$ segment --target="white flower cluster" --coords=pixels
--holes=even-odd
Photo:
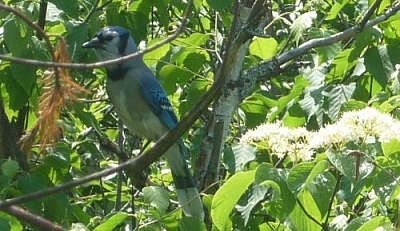
[[[289,128],[282,126],[278,123],[270,124],[269,123],[261,125],[255,129],[249,131],[241,138],[240,142],[250,143],[266,149],[272,154],[276,155],[277,157],[282,158],[286,155],[293,161],[305,160],[303,161],[311,160],[314,152],[320,148],[327,149],[342,150],[348,142],[353,142],[357,144],[366,143],[373,141],[388,142],[393,139],[400,139],[400,121],[393,119],[390,115],[382,113],[375,109],[370,107],[355,111],[345,112],[341,118],[335,123],[329,124],[315,132],[310,132],[303,128]]]
[[[279,158],[283,158],[286,154],[292,161],[307,160],[312,160],[312,152],[309,151],[310,149],[308,141],[310,134],[306,129],[302,127],[293,129],[282,126],[278,123],[270,124],[267,123],[259,126],[255,130],[251,130],[242,136],[240,142],[251,143],[266,149],[271,153],[275,155]]]

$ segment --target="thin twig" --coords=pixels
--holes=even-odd
[[[330,208],[327,212],[324,224],[325,226],[329,224],[328,223],[330,218],[330,213],[332,210],[332,206],[335,200],[336,193],[338,192],[340,185],[340,181],[342,177],[342,176],[338,170],[337,172],[337,179],[334,190],[330,199],[329,205],[328,208]]]
[[[358,25],[359,27],[359,31],[363,31],[364,29],[364,27],[368,21],[372,16],[374,12],[380,5],[382,1],[383,0],[375,0],[375,1],[371,7],[370,7],[365,15]]]
[[[303,212],[307,217],[315,223],[322,227],[323,229],[324,227],[321,223],[308,213],[304,206],[302,205],[301,201],[297,198],[296,197],[296,201]]]
[[[59,68],[82,69],[89,69],[105,67],[120,63],[143,55],[156,49],[176,39],[183,32],[188,21],[188,18],[192,8],[193,3],[189,0],[187,9],[182,19],[181,24],[175,31],[172,35],[148,48],[130,55],[125,56],[120,58],[106,61],[89,64],[71,63],[62,63],[43,61],[36,60],[11,57],[4,55],[0,55],[0,60],[2,60],[28,65],[35,66]],[[10,12],[14,14],[22,19],[41,33],[51,47],[51,44],[46,33],[42,30],[33,22],[21,13],[13,8],[2,4],[0,4],[0,9]],[[54,55],[52,51],[52,55]],[[187,10],[190,9],[190,11]]]

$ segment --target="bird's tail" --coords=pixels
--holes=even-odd
[[[165,156],[170,166],[176,189],[178,199],[181,206],[186,216],[190,216],[200,218],[198,219],[204,220],[204,211],[202,201],[193,179],[191,172],[189,170],[186,160],[186,148],[181,140],[176,144],[175,144],[166,152]]]

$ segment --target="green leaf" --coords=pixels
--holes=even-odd
[[[338,120],[339,116],[339,113],[342,105],[350,99],[357,85],[353,82],[348,85],[339,84],[335,86],[328,92],[324,92],[324,95],[327,96],[329,104],[329,108],[328,113],[329,117],[334,121]]]
[[[335,1],[335,3],[329,12],[329,13],[325,19],[326,20],[332,20],[337,18],[337,16],[342,9],[349,1],[350,0],[337,0],[339,1]]]
[[[293,226],[296,228],[291,230],[305,230],[303,231],[310,230],[321,230],[321,227],[318,225],[313,221],[308,218],[302,208],[297,204],[296,205],[291,214],[289,218],[286,222],[288,222]],[[304,196],[302,199],[303,201],[309,199],[310,203],[314,203],[312,198],[308,193],[308,197]]]
[[[393,66],[390,60],[386,46],[380,45],[382,46],[375,47],[377,46],[370,47],[366,52],[364,56],[364,60],[365,66],[367,71],[369,71],[374,79],[380,84],[382,88],[386,87],[393,71]]]
[[[237,144],[232,147],[232,149],[235,159],[235,171],[237,172],[242,171],[244,170],[244,166],[249,162],[255,159],[255,155],[256,149],[254,146],[247,144]]]
[[[169,193],[164,188],[157,186],[151,186],[143,188],[143,193],[145,201],[155,208],[162,214],[164,214],[167,209],[169,205]]]
[[[341,112],[354,111],[362,109],[366,107],[367,105],[366,103],[362,101],[358,101],[353,99],[351,99],[347,101],[342,105]]]
[[[206,231],[207,229],[205,223],[199,219],[198,219],[194,217],[184,217],[180,220],[179,221],[179,230],[184,231]]]
[[[0,211],[0,230],[5,231],[21,231],[26,230],[18,220],[16,217],[12,216]]]
[[[49,2],[53,3],[58,9],[65,13],[69,16],[76,19],[78,18],[80,13],[78,1],[74,1],[56,0],[49,0]]]
[[[392,223],[388,217],[384,216],[377,216],[379,217],[375,217],[363,224],[357,231],[371,231],[376,230],[380,228],[383,230],[387,230],[387,231],[391,230],[395,231],[394,230],[392,227]]]
[[[353,231],[358,230],[356,231],[360,230],[358,228],[362,226],[364,224],[369,220],[371,219],[368,217],[358,217],[356,218],[349,223],[347,227],[346,227],[344,231]]]
[[[214,10],[219,11],[230,10],[231,6],[232,8],[233,1],[231,0],[223,0],[225,1],[217,0],[206,0],[206,1]]]
[[[255,180],[259,185],[266,181],[275,182],[279,187],[280,199],[277,198],[278,194],[275,194],[275,199],[279,200],[268,200],[265,206],[266,209],[271,216],[273,216],[282,221],[284,221],[287,217],[292,211],[296,203],[295,198],[291,191],[288,187],[286,173],[282,169],[278,169],[274,166],[268,163],[263,163],[257,167],[255,176]]]
[[[294,86],[293,87],[288,95],[279,98],[277,102],[277,108],[273,108],[268,118],[268,122],[270,122],[274,121],[279,114],[280,113],[286,108],[289,103],[290,102],[302,94],[304,89],[305,88],[310,85],[309,84],[308,82],[303,76],[296,77]]]
[[[313,169],[315,165],[315,163],[309,162],[305,162],[296,165],[291,169],[289,174],[287,183],[289,188],[291,189],[294,194],[297,194],[301,192],[301,191],[305,186],[306,181],[310,179],[310,174]]]
[[[400,187],[396,181],[395,178],[400,175],[400,153],[395,153],[397,154],[392,154],[390,158],[381,156],[376,158],[376,162],[381,168],[386,170],[379,170],[373,179],[373,188],[376,194],[381,200],[381,202],[390,207],[398,203],[398,199],[396,198],[398,193],[397,191]]]
[[[249,51],[251,55],[255,55],[259,57],[264,60],[268,59],[276,55],[278,51],[278,44],[275,39],[271,38],[264,38],[256,37],[251,43],[249,47]]]
[[[311,27],[314,19],[316,19],[317,15],[318,14],[314,11],[310,11],[301,15],[296,19],[293,22],[290,28],[292,31],[293,32],[296,43],[298,44],[300,39],[301,38],[306,34],[306,30]]]
[[[110,217],[106,220],[101,223],[103,224],[101,224],[94,229],[94,231],[109,231],[114,229],[115,228],[125,220],[129,215],[129,214],[123,212],[119,212]]]
[[[379,105],[379,110],[384,113],[390,113],[397,108],[400,107],[400,95],[396,95],[391,97]]]
[[[168,53],[170,49],[170,45],[168,44],[166,44],[152,51],[145,54],[144,53],[143,59],[146,64],[150,67],[158,63],[158,61],[164,57]],[[164,39],[158,38],[150,41],[149,42],[147,45],[149,47],[153,46],[153,45],[158,43]]]
[[[10,179],[12,178],[18,173],[19,169],[19,165],[17,161],[13,160],[8,160],[2,164],[0,168],[1,168],[1,172]]]
[[[172,44],[176,46],[181,46],[185,47],[198,48],[206,43],[210,37],[210,35],[209,34],[197,33],[191,33],[189,37],[185,38],[179,38],[173,41]]]
[[[245,198],[240,201],[238,205],[236,205],[236,209],[240,212],[241,216],[244,220],[244,225],[247,225],[250,217],[251,217],[253,209],[259,202],[265,198],[265,194],[267,193],[270,188],[268,185],[254,184],[252,186],[246,194]],[[269,181],[274,184],[279,188],[275,182]]]
[[[211,86],[211,84],[212,84],[210,80],[201,78],[198,78],[193,81],[190,84],[187,94],[186,101],[182,101],[179,106],[179,113],[182,115],[186,114],[186,112],[193,108],[193,104],[194,106],[201,98],[205,93]]]
[[[83,43],[87,41],[88,32],[90,27],[89,28],[89,24],[83,23],[76,25],[71,25],[66,27],[67,31],[66,34],[66,38],[68,45],[68,51],[71,56],[72,61],[73,60],[79,60],[82,56],[83,51],[82,46]]]
[[[163,26],[166,31],[168,31],[169,23],[169,0],[165,0],[161,1],[155,0],[157,1],[152,1],[152,3],[156,8],[157,9],[156,12],[158,16],[159,21],[161,25],[162,26]]]
[[[333,44],[332,45],[319,47],[315,48],[315,49],[318,53],[319,59],[319,63],[321,64],[328,61],[332,60],[342,49],[341,46],[341,42],[337,42]],[[331,36],[337,33],[337,31],[329,30],[331,29],[319,28],[310,28],[310,38],[314,39],[319,38],[326,38]],[[319,69],[322,67],[323,69],[323,66],[319,66],[314,69]]]
[[[305,125],[306,121],[307,120],[306,115],[303,110],[299,103],[298,102],[296,103],[288,109],[284,116],[282,120],[284,125],[287,127],[292,128],[300,127]]]
[[[334,151],[327,151],[328,158],[335,167],[346,176],[349,180],[354,181],[366,178],[373,170],[374,168],[374,164],[370,162],[368,158],[362,157],[360,157],[360,165],[357,169],[356,166],[356,156],[347,155],[346,153]],[[356,175],[356,171],[359,171],[359,174],[358,179],[355,179]]]
[[[276,106],[276,101],[270,99],[259,92],[255,92],[255,93],[248,97],[241,103],[240,108],[245,112],[246,116],[246,125],[249,127],[255,127],[264,122],[268,112],[271,107]]]
[[[211,216],[214,224],[220,231],[224,230],[229,222],[229,216],[239,199],[247,189],[254,180],[255,170],[245,172],[241,172],[237,173],[227,180],[216,193],[213,198],[211,210]]]
[[[321,222],[325,219],[328,211],[333,209],[329,207],[332,197],[334,197],[336,181],[335,177],[329,172],[324,171],[324,172],[320,171],[322,172],[316,176],[307,186],[307,190],[309,191],[312,196],[316,206],[317,206],[317,209],[313,210],[316,218],[319,217]],[[310,175],[317,173],[314,170],[318,168],[317,166],[321,166],[318,163]],[[326,170],[328,166],[326,164],[326,168],[323,169]],[[307,200],[303,202],[308,203]],[[323,161],[326,162],[328,161]]]
[[[259,185],[262,186],[267,186],[271,188],[272,190],[272,194],[270,200],[271,202],[275,202],[279,200],[281,197],[281,191],[279,185],[275,182],[270,180],[266,180]]]
[[[387,142],[383,142],[382,145],[383,154],[387,157],[389,158],[393,158],[394,154],[399,154],[400,152],[400,140],[393,139]]]
[[[347,77],[349,72],[357,65],[359,61],[357,60],[351,60],[350,58],[353,49],[346,49],[337,55],[333,61],[331,65],[329,73],[326,77],[325,82],[330,83],[335,82],[333,83],[342,82]]]
[[[32,34],[33,32],[32,28],[25,23],[18,19],[10,19],[5,21],[3,28],[4,28],[4,41],[7,46],[7,48],[11,50],[12,55],[16,57],[20,57],[22,54],[27,52],[26,48],[31,39]],[[23,66],[27,67],[29,66],[25,65]]]

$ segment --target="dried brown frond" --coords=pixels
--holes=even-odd
[[[60,119],[62,109],[68,104],[78,100],[78,94],[88,92],[82,87],[73,81],[70,75],[70,70],[65,68],[53,69],[55,68],[45,71],[44,75],[41,81],[43,91],[39,100],[38,112],[39,117],[32,129],[25,134],[19,141],[22,149],[29,152],[35,140],[38,140],[40,150],[42,150],[46,147],[53,146],[62,136],[61,131],[56,122]],[[61,37],[54,53],[56,63],[57,62],[64,63],[68,63],[70,62],[65,41]]]

